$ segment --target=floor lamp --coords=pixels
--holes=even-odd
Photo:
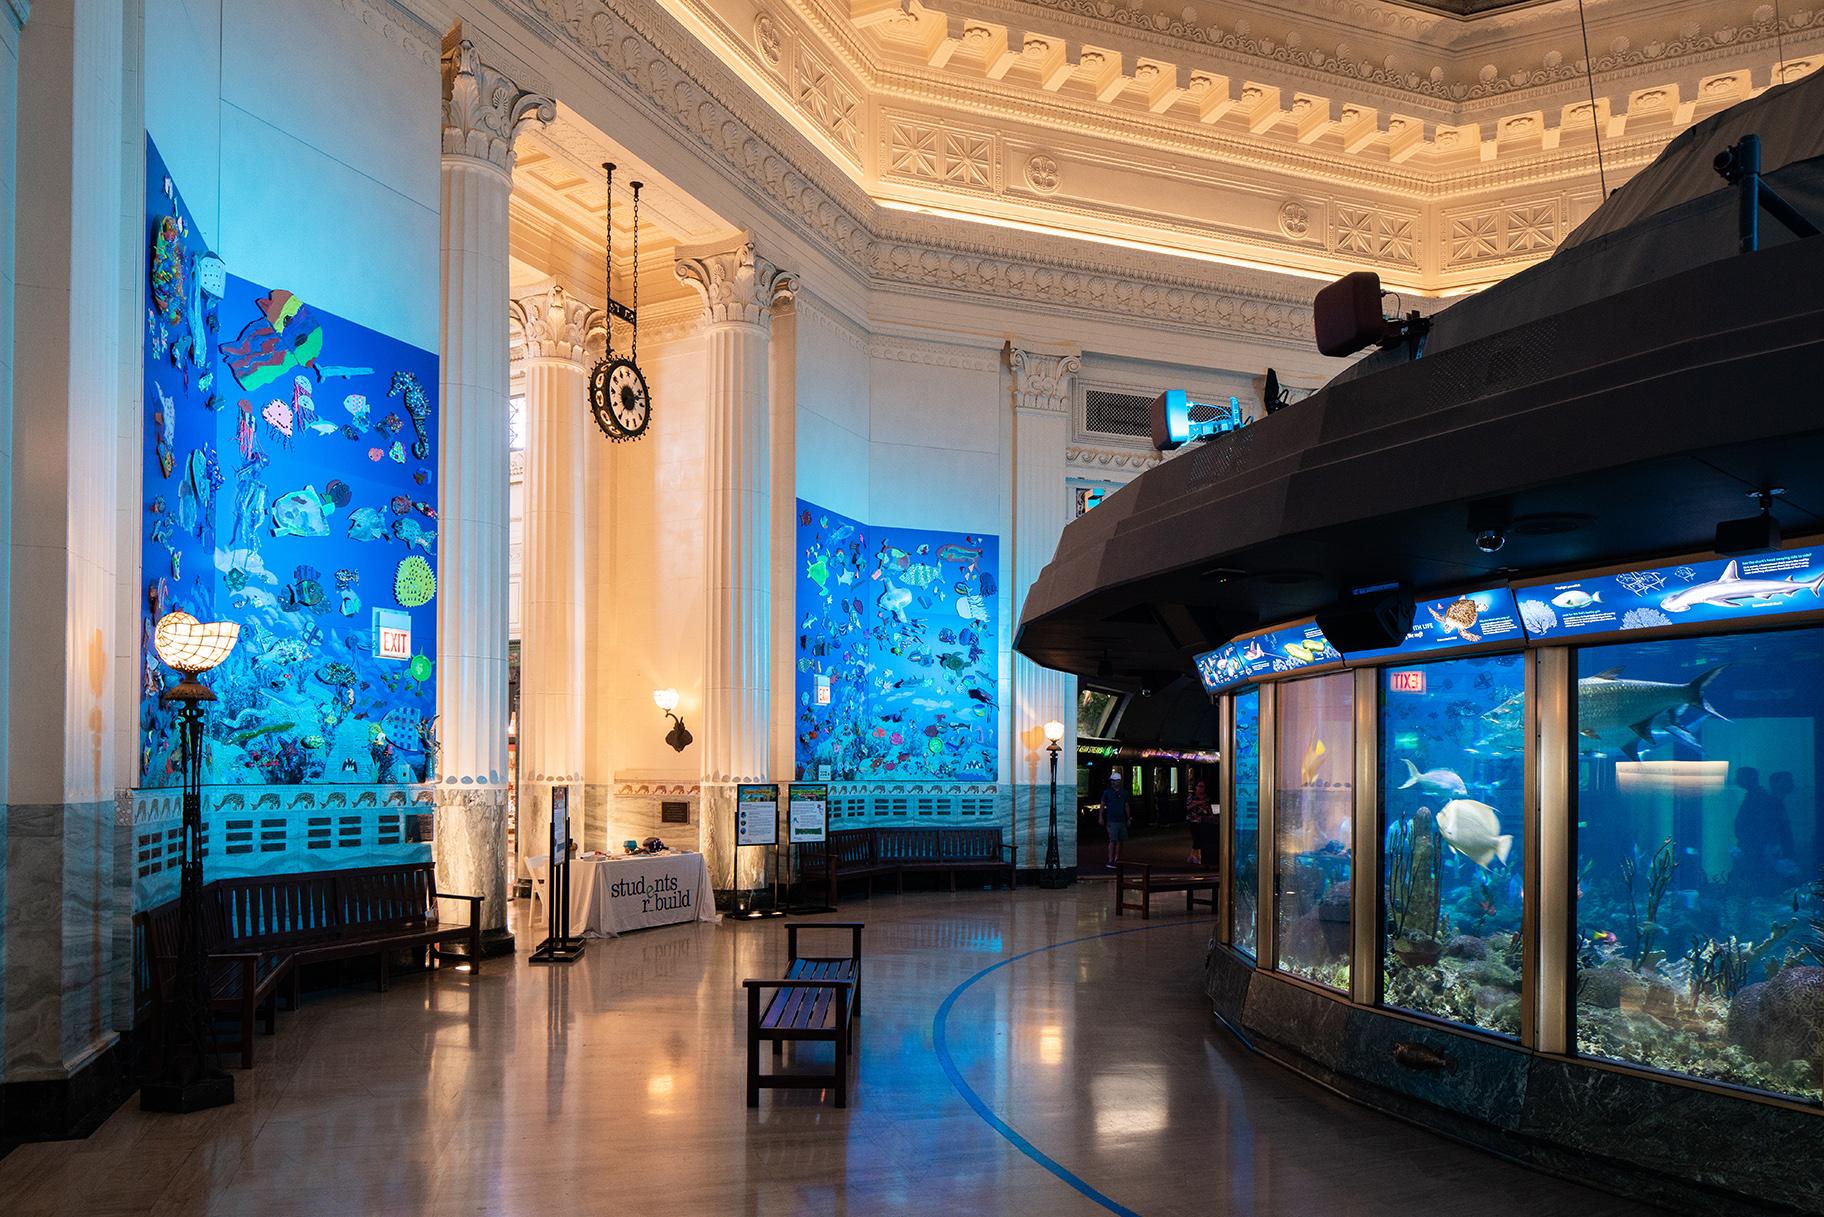
[[[1044,723],[1044,732],[1048,741],[1050,793],[1048,831],[1045,860],[1039,886],[1049,889],[1063,888],[1069,882],[1061,866],[1058,838],[1058,769],[1061,743],[1065,730],[1064,723],[1055,720]]]
[[[181,682],[164,690],[160,699],[175,706],[183,775],[180,907],[174,993],[162,1012],[163,1058],[159,1075],[141,1086],[141,1108],[148,1111],[193,1112],[234,1102],[233,1078],[210,1063],[213,1031],[208,989],[208,966],[202,906],[202,825],[201,803],[203,706],[217,696],[196,677],[224,662],[236,643],[240,625],[227,622],[201,622],[185,612],[174,611],[161,618],[154,630],[154,648],[162,662],[182,674]],[[148,939],[145,950],[154,951],[159,945]]]

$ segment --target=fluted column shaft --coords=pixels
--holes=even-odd
[[[771,742],[771,490],[772,444],[768,396],[771,310],[775,301],[790,295],[795,280],[756,253],[752,240],[744,236],[732,244],[678,250],[677,274],[700,291],[706,306],[705,360],[707,417],[706,520],[706,644],[702,732],[703,834],[714,880],[719,888],[749,882],[752,876],[735,874],[732,841],[732,788],[735,783],[769,777]]]
[[[442,890],[483,895],[483,918],[491,949],[511,948],[506,926],[507,661],[509,484],[508,383],[508,211],[514,138],[526,123],[554,118],[553,102],[522,90],[486,64],[458,27],[445,42],[443,61],[445,103],[442,168],[442,313],[440,379],[440,505],[437,693],[439,725],[438,801],[434,851]]]
[[[1051,560],[1068,519],[1067,452],[1073,376],[1080,368],[1080,354],[1073,350],[1042,350],[1010,345],[1008,352],[1014,404],[1014,481],[1013,600],[1015,621],[1032,582]],[[1042,724],[1055,719],[1066,725],[1059,761],[1059,844],[1063,866],[1075,864],[1076,679],[1015,654],[1013,659],[1014,829],[1023,867],[1043,864],[1049,817],[1049,761]]]
[[[526,448],[521,591],[520,715],[521,855],[549,854],[552,789],[568,789],[571,838],[580,839],[583,826],[582,781],[585,714],[585,498],[587,445],[594,427],[587,422],[585,346],[589,335],[602,329],[603,316],[555,288],[512,303],[525,373]]]

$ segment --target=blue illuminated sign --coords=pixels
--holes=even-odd
[[[1242,643],[1230,642],[1214,650],[1197,655],[1194,661],[1204,688],[1210,693],[1218,693],[1246,681],[1248,674],[1241,656]]]
[[[1523,643],[1525,639],[1513,591],[1505,587],[1460,594],[1417,603],[1412,626],[1403,643],[1396,647],[1351,653],[1350,659],[1443,654],[1473,646],[1499,642]]]
[[[1207,692],[1216,693],[1248,680],[1270,675],[1292,672],[1339,662],[1343,659],[1314,623],[1304,623],[1229,642],[1223,646],[1194,657],[1200,679]]]
[[[1794,549],[1738,558],[1706,560],[1518,588],[1518,609],[1528,636],[1535,640],[1624,631],[1659,629],[1675,625],[1729,623],[1824,609],[1824,550]]]

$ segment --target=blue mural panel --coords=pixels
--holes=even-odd
[[[156,149],[148,139],[148,222],[152,264],[148,280],[142,704],[142,785],[178,783],[173,720],[157,697],[171,676],[151,652],[151,625],[172,608],[242,623],[240,642],[227,662],[206,678],[220,697],[208,717],[204,781],[211,784],[408,783],[426,778],[433,745],[437,504],[434,401],[436,356],[336,316],[289,293],[228,274],[197,233]]]
[[[796,777],[817,780],[905,780],[993,781],[998,769],[998,541],[992,536],[869,526],[799,499],[797,524]]]

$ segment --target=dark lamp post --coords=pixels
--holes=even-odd
[[[1045,860],[1040,882],[1041,888],[1056,889],[1065,887],[1069,882],[1061,866],[1058,838],[1058,825],[1057,788],[1059,756],[1065,730],[1064,723],[1054,720],[1044,724],[1049,760],[1050,792],[1048,830]]]

